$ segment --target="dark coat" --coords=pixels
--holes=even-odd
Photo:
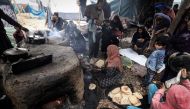
[[[64,21],[60,16],[58,19],[58,21],[52,26],[54,27],[59,31],[61,31],[63,29],[63,25]]]
[[[6,50],[13,47],[10,40],[9,39],[6,33],[6,30],[4,29],[4,25],[2,21],[2,19],[6,21],[10,24],[16,27],[20,27],[21,29],[22,26],[6,14],[3,12],[4,11],[0,9],[0,55]]]
[[[150,37],[148,33],[147,32],[143,32],[141,35],[139,32],[135,32],[137,33],[134,33],[131,43],[133,44],[131,45],[136,45],[140,48],[149,41],[150,41]],[[138,40],[138,39],[142,38],[145,40],[143,43],[139,43]]]
[[[117,45],[118,46],[119,45],[119,41],[116,37],[116,36],[113,35],[111,29],[110,29],[104,25],[102,29],[102,34],[103,32],[102,37],[102,43],[101,50],[102,52],[106,52],[107,51],[107,47],[111,44]]]
[[[119,29],[119,31],[123,31],[124,29],[122,23],[117,23],[113,21],[111,21],[112,32],[113,31],[117,31],[116,27],[117,28]]]

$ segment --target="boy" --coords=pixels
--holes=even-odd
[[[164,66],[165,51],[166,45],[167,47],[168,37],[166,36],[161,36],[157,38],[154,45],[155,47],[155,49],[148,58],[146,64],[147,69],[147,73],[144,78],[144,84],[142,85],[146,86],[149,85],[152,81],[156,73],[160,71],[159,70],[163,68],[165,65]]]

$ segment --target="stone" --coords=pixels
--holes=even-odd
[[[46,103],[52,100],[66,95],[70,100],[72,104],[77,104],[81,102],[83,98],[84,89],[83,77],[83,73],[78,59],[76,55],[71,47],[65,47],[57,45],[30,45],[30,53],[34,55],[41,54],[41,53],[48,54],[53,54],[53,62],[47,65],[28,71],[22,73],[22,74],[17,75],[11,74],[7,74],[9,75],[2,77],[4,78],[4,82],[3,83],[5,91],[12,101],[16,109],[37,109],[45,103]],[[5,73],[9,73],[10,69],[3,72]]]

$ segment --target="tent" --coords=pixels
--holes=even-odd
[[[8,0],[0,0],[0,9],[2,9],[5,13],[11,17],[11,18],[16,19],[16,16],[14,12],[13,7],[10,1]],[[3,21],[5,27],[6,27],[10,26],[7,22]]]
[[[44,17],[45,15],[45,11],[43,6],[41,0],[12,0],[12,4],[13,4],[15,8],[14,7],[15,12],[32,13],[31,14],[35,16]]]
[[[111,8],[111,12],[112,11],[118,15],[122,17],[130,19],[134,21],[136,21],[136,16],[138,15],[138,11],[139,3],[140,0],[107,0],[107,1],[109,4]],[[87,5],[93,4],[97,2],[97,0],[87,0],[86,2],[86,6]],[[85,0],[79,0],[81,2]]]
[[[122,17],[126,17],[134,21],[135,21],[136,17],[138,13],[137,11],[138,7],[137,9],[139,1],[140,0],[113,0],[110,2],[111,10],[115,12],[120,16]]]
[[[52,13],[57,12],[60,14],[58,15],[64,19],[68,19],[75,20],[80,19],[80,13],[79,6],[77,4],[77,0],[49,0],[49,1],[48,5],[47,2],[46,3],[50,9]],[[43,4],[45,5],[44,1]],[[46,2],[47,0],[45,0]]]

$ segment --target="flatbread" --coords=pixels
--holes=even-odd
[[[138,103],[133,106],[141,106],[142,105],[140,101]]]
[[[121,89],[122,92],[128,95],[131,95],[132,93],[131,89],[127,86],[122,86]]]
[[[109,92],[108,96],[111,98],[113,98],[114,95],[110,92]]]
[[[118,104],[122,103],[121,102],[121,98],[122,99],[121,93],[117,93],[117,94],[113,96],[112,101]]]
[[[89,85],[89,89],[92,90],[94,90],[96,87],[96,85],[92,83]]]
[[[116,94],[120,92],[121,91],[120,87],[118,87],[114,89],[110,92],[113,94]]]
[[[129,101],[130,101],[132,105],[136,106],[140,104],[139,102],[140,102],[138,98],[136,96],[132,95],[129,96]]]
[[[129,96],[127,95],[123,95],[120,103],[122,105],[131,105],[130,101],[129,100]]]
[[[95,64],[95,66],[99,67],[97,68],[102,68],[105,64],[104,60],[98,60]]]
[[[143,97],[139,92],[136,92],[132,94],[137,97],[139,99],[143,99]]]

